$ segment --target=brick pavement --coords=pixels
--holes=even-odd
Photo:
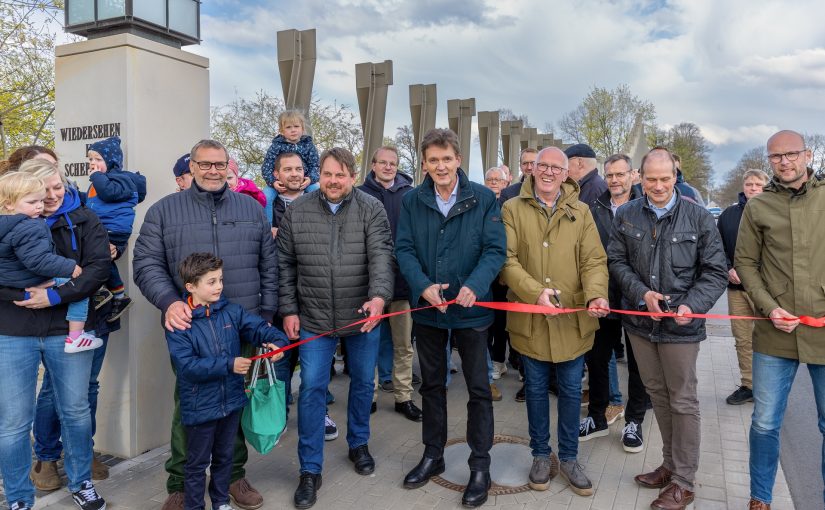
[[[461,494],[431,483],[420,489],[409,491],[400,487],[404,474],[416,464],[424,450],[420,442],[420,425],[408,421],[392,410],[392,394],[379,392],[379,411],[373,416],[370,449],[377,462],[375,475],[364,477],[355,474],[346,456],[345,428],[346,376],[333,378],[332,389],[338,401],[330,406],[330,414],[340,425],[341,437],[326,444],[324,478],[316,509],[436,509],[459,508]],[[703,343],[699,358],[699,393],[702,417],[702,450],[697,482],[696,509],[746,508],[749,491],[747,434],[752,405],[728,406],[723,400],[738,384],[738,372],[733,340],[726,322],[718,321],[709,325],[710,339]],[[610,435],[580,444],[579,458],[597,490],[593,496],[585,498],[574,495],[558,477],[546,492],[529,492],[492,497],[485,506],[504,510],[573,509],[646,509],[655,497],[656,490],[639,488],[633,481],[635,474],[657,467],[661,461],[661,440],[651,410],[643,426],[646,448],[639,454],[626,454],[620,446],[621,420],[612,425]],[[110,479],[99,483],[98,488],[113,509],[159,508],[166,496],[163,464],[168,456],[168,447],[162,447],[113,467]],[[289,509],[299,473],[296,446],[296,419],[293,411],[288,422],[289,429],[281,443],[266,457],[252,452],[247,468],[249,481],[265,496],[266,509]],[[496,433],[528,437],[525,406],[512,400],[520,384],[511,370],[498,382],[505,399],[495,403]],[[466,428],[466,389],[460,372],[453,379],[448,392],[450,437],[462,437]],[[58,491],[38,500],[38,508],[47,507],[54,510],[75,508],[66,491]],[[794,508],[781,467],[775,489],[774,510]],[[619,364],[620,377],[626,381],[626,365]],[[555,438],[555,410],[551,404],[552,431]]]

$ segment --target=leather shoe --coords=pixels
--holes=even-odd
[[[320,488],[322,484],[322,478],[321,474],[317,474],[302,472],[300,478],[299,485],[294,495],[294,506],[299,509],[307,509],[313,506],[317,500],[317,492]]]
[[[751,498],[749,502],[748,510],[770,510],[770,504]]]
[[[660,493],[657,499],[652,502],[651,508],[655,510],[685,510],[693,501],[695,496],[693,492],[683,488],[674,482],[670,482]]]
[[[434,476],[441,474],[445,471],[445,464],[443,458],[433,459],[427,457],[423,457],[419,464],[414,468],[405,476],[403,484],[404,488],[409,489],[415,489],[423,486],[428,483],[429,479]]]
[[[669,484],[672,476],[672,472],[663,466],[659,466],[654,471],[638,475],[633,479],[641,486],[647,488],[655,488],[659,489],[663,488]]]
[[[488,492],[491,486],[491,479],[488,471],[471,471],[470,478],[463,495],[462,500],[462,506],[473,508],[483,505],[488,499]]]
[[[355,471],[361,475],[369,475],[373,473],[375,468],[375,462],[368,450],[368,446],[365,444],[349,450],[348,457],[354,464]]]
[[[422,411],[415,405],[414,401],[410,400],[405,402],[399,403],[395,403],[395,411],[404,415],[408,419],[415,422],[420,422],[423,418]]]

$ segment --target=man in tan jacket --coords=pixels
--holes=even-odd
[[[579,200],[579,186],[567,176],[568,159],[560,149],[552,147],[539,152],[532,175],[525,179],[519,196],[505,203],[502,213],[507,239],[507,257],[501,278],[509,288],[509,301],[546,306],[548,313],[508,313],[507,324],[512,346],[521,353],[525,372],[526,400],[532,451],[534,458],[528,482],[534,490],[546,490],[559,469],[575,493],[586,497],[594,492],[593,487],[577,460],[581,385],[584,356],[592,347],[599,317],[608,315],[608,276],[605,252],[589,208]],[[556,363],[559,390],[558,403],[559,454],[557,459],[549,445],[549,376],[551,363]],[[558,307],[587,308],[586,312],[558,315],[553,310]]]
[[[734,266],[757,312],[773,321],[756,321],[753,334],[753,360],[752,369],[754,408],[750,432],[750,464],[751,498],[749,509],[770,509],[779,453],[779,435],[788,398],[799,364],[806,363],[813,383],[820,431],[825,420],[825,332],[800,323],[799,316],[825,317],[825,232],[825,178],[808,168],[813,156],[800,134],[792,131],[780,131],[769,138],[767,145],[768,156],[774,175],[761,194],[750,199],[744,209],[735,251]]]

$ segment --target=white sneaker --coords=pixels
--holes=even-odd
[[[492,379],[496,380],[500,379],[508,370],[505,363],[501,362],[493,362]]]
[[[233,507],[228,504],[223,504],[216,508],[213,508],[213,510],[235,510]]]
[[[75,353],[100,348],[103,344],[103,340],[94,336],[84,331],[78,337],[73,340],[67,336],[65,340],[64,352],[69,353]]]

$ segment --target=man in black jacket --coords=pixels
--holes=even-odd
[[[405,313],[390,318],[381,325],[380,342],[378,357],[378,368],[379,384],[384,388],[391,387],[395,400],[395,411],[402,414],[411,421],[421,421],[422,413],[413,400],[412,370],[414,354],[412,343],[412,320],[410,315]],[[387,214],[394,242],[396,234],[403,196],[413,189],[411,178],[398,172],[398,155],[396,147],[384,146],[376,150],[371,161],[371,169],[364,182],[358,189],[374,197],[382,203]],[[393,298],[389,305],[389,312],[409,311],[409,287],[399,271],[397,265],[394,265],[395,281]]]
[[[299,346],[301,382],[298,404],[298,454],[300,465],[300,481],[293,498],[296,508],[309,508],[315,504],[322,481],[325,400],[334,352],[340,339],[347,346],[350,379],[347,432],[348,456],[358,474],[371,475],[376,466],[367,446],[370,434],[370,417],[379,340],[378,320],[369,320],[362,324],[345,328],[349,323],[382,315],[386,302],[393,298],[393,262],[390,226],[383,206],[378,200],[353,187],[356,173],[354,156],[345,149],[333,148],[321,154],[319,189],[296,199],[285,212],[278,231],[280,313],[287,336],[293,340],[325,335]]]
[[[733,315],[746,316],[754,316],[755,312],[753,304],[746,292],[733,265],[739,226],[745,206],[748,200],[761,193],[770,179],[766,173],[756,168],[745,171],[743,178],[743,191],[738,194],[738,203],[726,208],[718,218],[717,225],[723,244],[727,261],[728,273],[728,288],[727,293],[729,314]],[[752,320],[731,320],[731,328],[735,341],[737,356],[741,377],[740,387],[725,399],[729,405],[739,405],[753,400],[752,386],[752,337],[754,325]]]
[[[663,442],[663,464],[652,472],[636,475],[635,481],[643,487],[663,489],[651,508],[684,509],[693,501],[695,474],[699,464],[700,424],[696,366],[700,342],[706,338],[705,321],[684,316],[693,313],[706,313],[723,293],[727,279],[727,267],[721,241],[712,216],[705,208],[681,198],[676,188],[676,166],[671,153],[663,148],[654,148],[643,158],[640,168],[645,196],[617,209],[608,248],[609,275],[620,284],[623,309],[637,308],[655,313],[675,311],[675,315],[666,317],[623,316],[622,322],[629,336],[643,382],[651,398]]]
[[[194,182],[189,189],[166,196],[149,208],[135,244],[133,263],[134,279],[142,294],[161,311],[163,324],[169,330],[190,328],[191,310],[183,300],[184,286],[178,271],[179,263],[192,252],[210,252],[224,259],[224,296],[271,322],[277,307],[277,257],[268,220],[259,204],[251,197],[229,191],[226,182],[229,156],[222,143],[212,140],[202,140],[195,145],[190,154],[189,166]],[[168,497],[161,510],[183,510],[183,471],[186,455],[185,431],[180,421],[179,405],[176,391],[172,426],[171,457],[166,461]],[[246,481],[244,468],[248,455],[242,431],[239,427],[233,461],[230,495],[236,506],[248,510],[261,508],[264,498]]]
[[[623,450],[634,454],[644,449],[641,425],[645,417],[647,397],[632,348],[629,342],[627,346],[628,364],[628,399],[626,412],[622,405],[614,405],[609,402],[610,392],[609,365],[616,343],[621,343],[623,334],[620,317],[616,313],[600,319],[593,348],[586,358],[589,371],[589,395],[588,416],[581,421],[579,441],[609,435],[608,426],[624,414],[625,420],[622,436]],[[631,159],[623,154],[615,154],[606,160],[604,166],[608,190],[590,206],[603,246],[607,249],[614,216],[619,207],[639,197],[632,184],[633,177]],[[609,300],[611,308],[621,309],[621,289],[616,279],[612,277],[609,282]]]
[[[594,150],[587,144],[582,143],[569,146],[564,151],[568,158],[569,162],[569,176],[579,184],[580,188],[579,200],[583,202],[589,206],[607,190],[607,185],[598,172],[596,154]]]
[[[522,184],[525,178],[532,175],[538,151],[532,148],[524,148],[520,154],[520,164],[521,176],[519,180],[503,189],[501,191],[498,197],[499,203],[502,206],[508,200],[519,195]]]

